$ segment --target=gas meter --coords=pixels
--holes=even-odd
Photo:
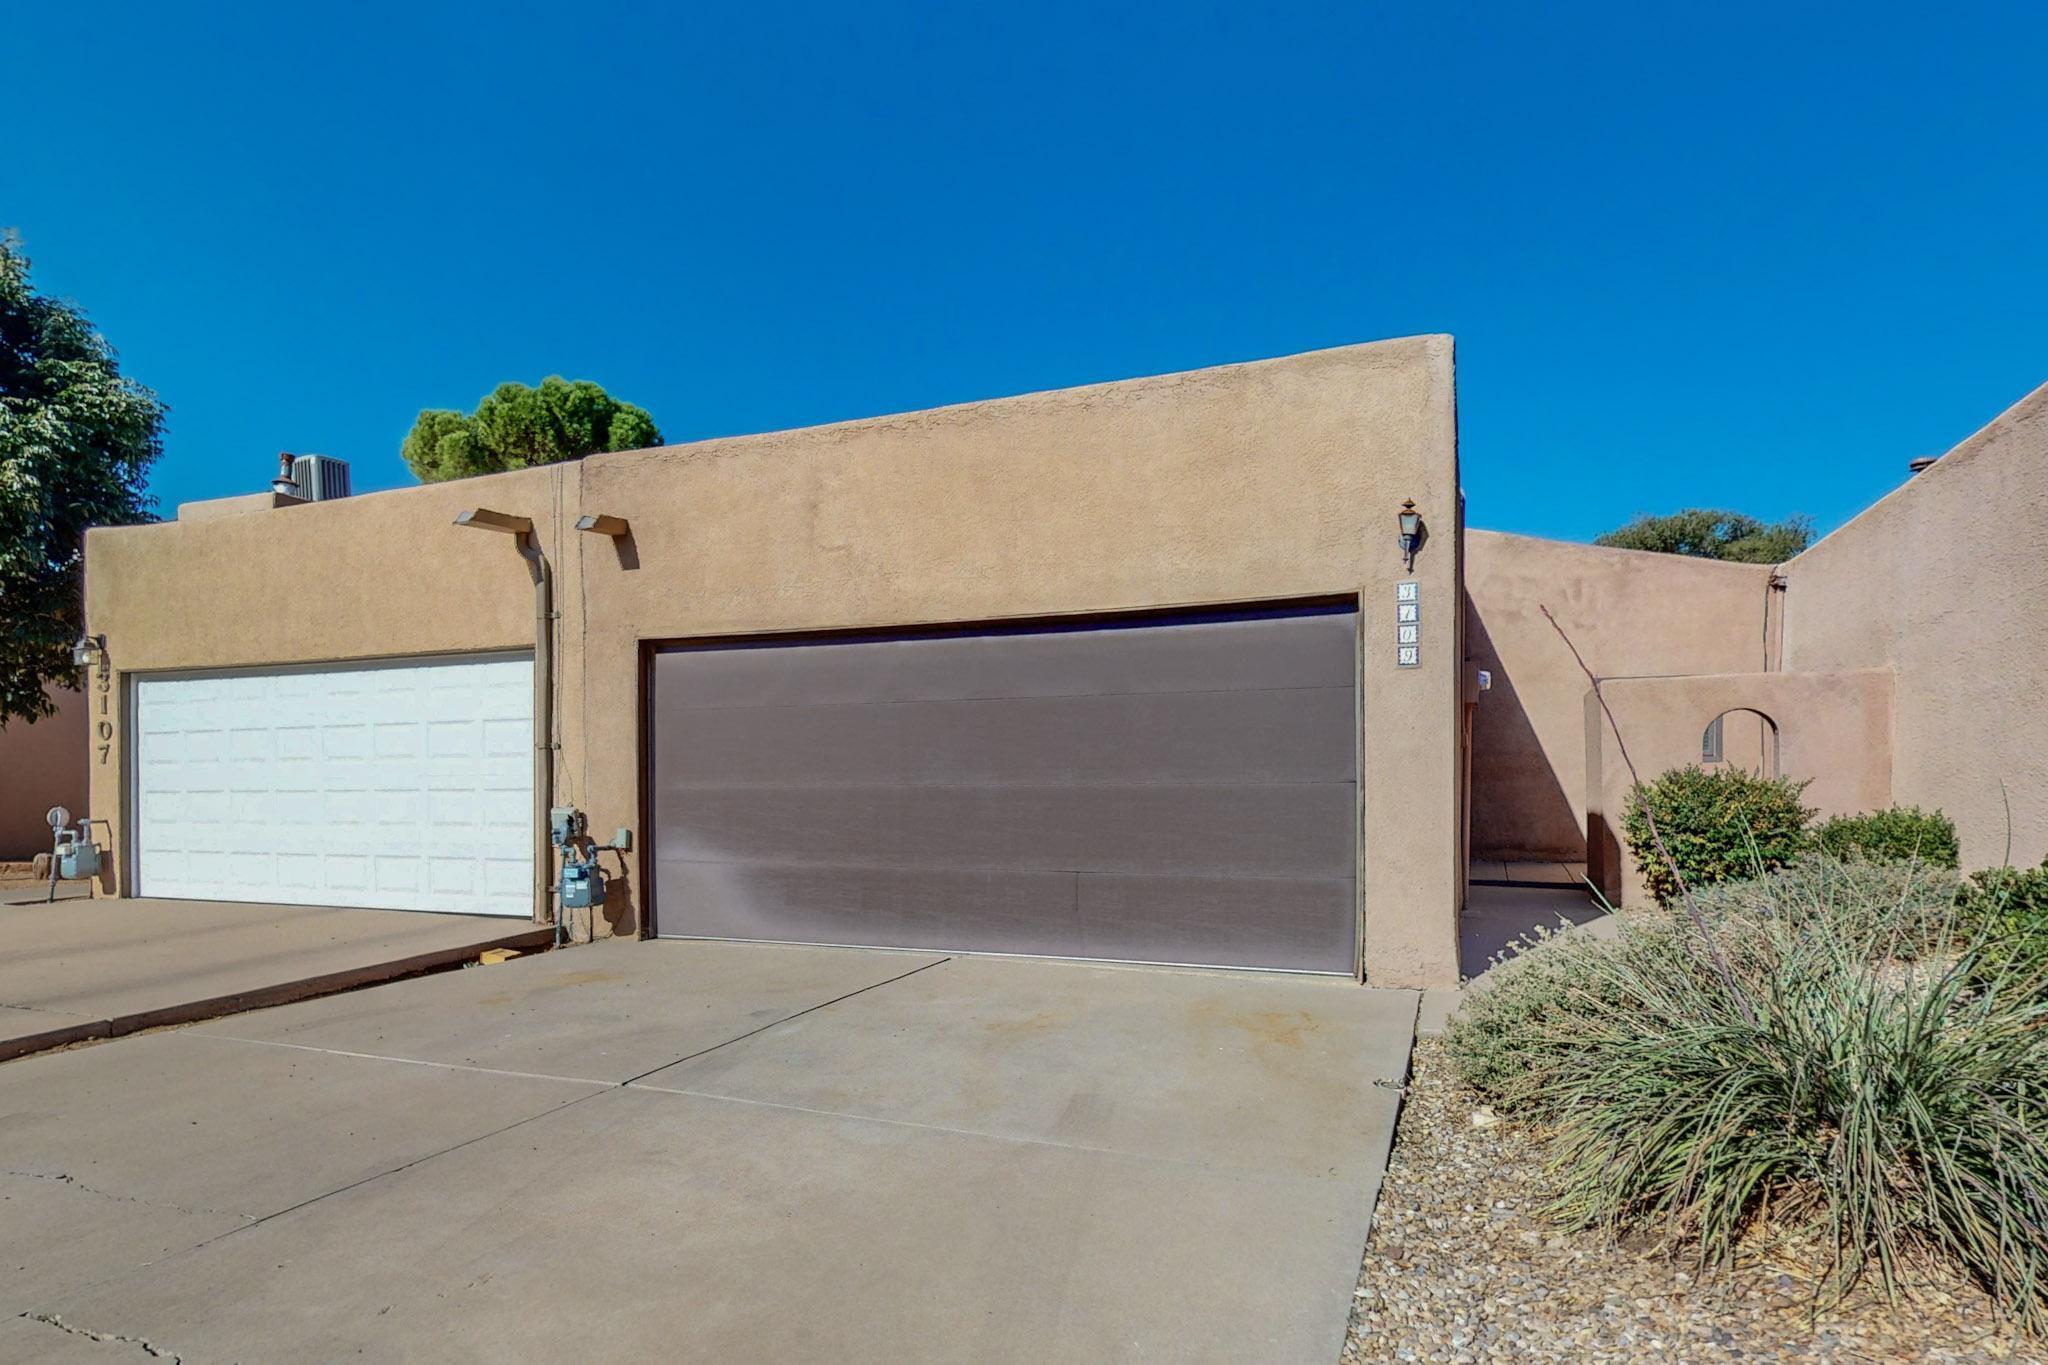
[[[53,847],[51,861],[50,898],[54,899],[56,884],[59,880],[89,879],[99,875],[101,868],[101,849],[91,838],[90,826],[96,822],[89,818],[81,819],[75,827],[70,826],[71,813],[60,804],[46,811],[46,822],[53,832]]]

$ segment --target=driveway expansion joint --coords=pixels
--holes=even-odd
[[[148,1357],[169,1361],[173,1365],[181,1365],[182,1357],[157,1347],[146,1339],[111,1333],[101,1333],[63,1321],[59,1315],[29,1311],[25,1311],[17,1315],[22,1319],[47,1325],[69,1334],[83,1337],[98,1343],[116,1343],[138,1346]]]
[[[606,1088],[614,1088],[623,1083],[603,1079],[524,1071],[393,1055],[322,1047],[279,1040],[249,1038],[219,1033],[181,1033],[176,1036],[203,1041],[216,1041],[275,1048],[361,1060],[457,1071],[475,1074]]]
[[[398,1164],[248,1221],[243,1226],[226,1231],[174,1254],[180,1256],[201,1250],[226,1238],[300,1211],[330,1198],[358,1189],[454,1152],[501,1135],[604,1094],[618,1087],[605,1087],[570,1099],[481,1134],[470,1137]]]
[[[652,1088],[638,1087],[638,1083],[662,1071],[703,1056],[709,1053],[760,1035],[796,1019],[953,961],[952,956],[947,956],[797,1011],[759,1027],[652,1068],[618,1083],[623,1087]]]

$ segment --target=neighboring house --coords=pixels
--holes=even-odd
[[[1599,674],[1645,772],[1707,756],[1816,778],[1810,798],[1831,810],[1913,801],[1955,814],[1973,863],[1997,856],[2006,780],[2016,857],[2048,852],[2044,739],[2044,394],[2039,392],[1857,520],[1777,570],[1464,531],[1450,338],[1423,337],[795,431],[596,456],[569,464],[308,504],[266,495],[182,507],[177,522],[89,532],[87,615],[112,674],[116,732],[92,753],[93,810],[113,824],[103,893],[533,915],[556,914],[549,810],[575,807],[600,842],[631,836],[591,931],[1007,952],[1360,974],[1392,986],[1454,981],[1467,851],[1486,857],[1587,858],[1604,885],[1625,891],[1610,832],[1626,782],[1580,673],[1538,607],[1548,605]],[[1398,537],[1409,504],[1423,521],[1416,547]]]
[[[51,850],[52,832],[44,817],[52,806],[63,805],[76,817],[85,815],[87,798],[88,716],[84,697],[78,692],[51,688],[48,693],[57,706],[56,713],[32,723],[15,718],[0,730],[0,861],[26,861]]]

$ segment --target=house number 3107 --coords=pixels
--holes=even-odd
[[[115,726],[110,718],[111,675],[110,664],[103,658],[98,668],[95,686],[98,717],[95,728],[97,741],[98,761],[102,766],[108,763]]]

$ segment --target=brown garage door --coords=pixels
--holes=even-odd
[[[1319,607],[930,634],[675,647],[656,654],[652,669],[651,795],[657,930],[664,935],[979,951],[1338,972],[1353,971],[1356,915],[1356,611]]]

